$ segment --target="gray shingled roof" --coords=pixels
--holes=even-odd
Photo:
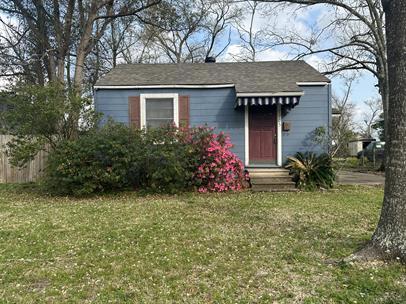
[[[315,69],[303,61],[270,61],[272,62],[230,63],[205,63],[159,64],[142,64],[120,65],[113,69],[103,77],[96,83],[96,87],[101,86],[133,86],[156,85],[211,85],[234,84],[237,93],[285,92],[301,92],[302,90],[297,86],[296,82],[330,82],[330,80],[321,74]]]

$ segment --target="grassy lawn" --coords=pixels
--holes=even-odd
[[[165,303],[172,302],[207,303],[406,303],[406,268],[398,264],[371,263],[353,264],[339,262],[369,238],[377,221],[383,193],[381,188],[344,188],[324,193],[294,193],[290,194],[246,193],[222,195],[138,196],[132,193],[83,199],[49,198],[18,187],[0,186],[0,303],[116,302]]]
[[[365,157],[364,162],[363,164],[361,159],[359,159],[355,157],[349,157],[345,158],[334,158],[333,161],[334,164],[336,169],[340,170],[351,171],[368,173],[372,173],[381,175],[385,175],[383,171],[380,171],[381,164],[380,160],[376,162],[375,167],[373,163],[374,162],[369,161]]]

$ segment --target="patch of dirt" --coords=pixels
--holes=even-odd
[[[349,262],[347,263],[356,262],[378,263],[381,262],[392,262],[390,261],[400,262],[399,258],[388,253],[379,248],[378,248],[371,243],[370,242],[366,244],[366,245],[356,252],[348,257],[344,259],[344,262]]]
[[[51,283],[47,280],[38,280],[40,281],[33,282],[33,283],[29,285],[29,289],[35,292],[37,292],[45,290],[50,284]]]

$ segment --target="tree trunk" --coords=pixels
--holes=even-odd
[[[406,262],[406,30],[406,1],[402,0],[382,0],[386,18],[386,27],[388,62],[389,80],[389,106],[387,110],[388,125],[386,144],[386,176],[384,200],[380,220],[372,238],[371,246],[371,250],[375,249],[382,255],[392,258],[399,258]]]
[[[384,76],[380,77],[382,78],[378,78],[379,92],[381,96],[384,115],[384,122],[385,128],[384,126],[385,136],[385,140],[388,136],[388,134],[386,134],[388,127],[389,117],[388,119],[389,101],[389,85],[387,80],[389,76]]]

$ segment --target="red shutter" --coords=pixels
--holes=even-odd
[[[129,125],[132,127],[137,128],[141,128],[140,113],[140,97],[138,96],[131,96],[128,98],[129,108]]]
[[[190,97],[188,96],[179,96],[179,126],[184,127],[189,127],[190,123],[190,113],[189,115],[190,109]]]

